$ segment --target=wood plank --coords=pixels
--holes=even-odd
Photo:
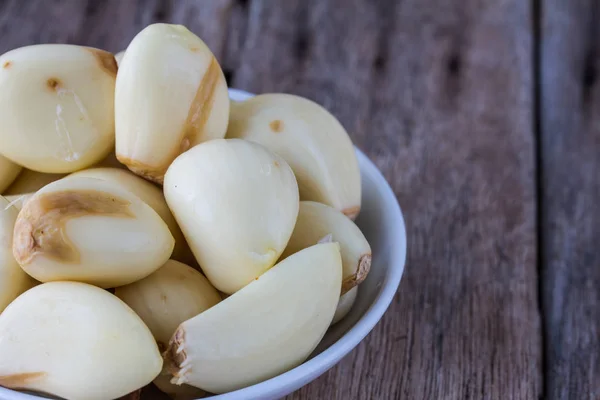
[[[148,0],[132,1],[110,0],[103,1],[89,0],[85,1],[73,0],[31,0],[27,1],[13,0],[0,1],[0,31],[3,39],[0,43],[0,52],[26,45],[38,43],[70,43],[92,46],[115,52],[125,49],[128,44],[138,32],[150,23],[166,21],[183,24],[203,38],[219,59],[224,55],[223,47],[227,37],[227,24],[235,0],[225,0],[202,2],[191,0]]]
[[[543,304],[545,317],[546,345],[546,394],[548,399],[567,399],[596,400],[600,398],[600,254],[598,242],[600,235],[600,180],[598,174],[600,167],[600,87],[598,83],[600,60],[600,1],[586,1],[566,2],[559,0],[545,0],[542,4],[543,17],[541,51],[541,131],[542,135],[543,195],[542,226],[544,271],[543,278]]]
[[[357,144],[378,164],[396,191],[408,219],[409,254],[406,273],[398,295],[384,319],[358,349],[326,375],[289,398],[463,399],[468,398],[537,398],[541,391],[541,334],[537,292],[533,115],[532,34],[530,4],[521,1],[461,2],[405,0],[400,2],[332,1],[289,1],[274,8],[268,1],[251,1],[242,64],[235,72],[234,85],[256,92],[287,91],[307,96],[331,108],[349,130]]]
[[[537,398],[541,391],[541,336],[537,297],[532,77],[532,17],[529,2],[514,0],[449,2],[442,0],[366,0],[210,1],[204,2],[153,0],[94,2],[37,0],[26,2],[15,0],[0,3],[0,21],[4,50],[23,44],[54,41],[80,43],[118,51],[146,24],[160,20],[186,23],[212,47],[235,87],[257,92],[282,91],[299,94],[318,101],[332,111],[346,127],[356,143],[377,163],[395,190],[406,214],[409,243],[408,263],[401,288],[384,319],[355,351],[321,378],[289,397],[293,399],[396,399]]]

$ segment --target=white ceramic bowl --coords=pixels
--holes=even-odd
[[[300,388],[320,376],[338,362],[360,343],[382,317],[397,291],[404,269],[406,254],[406,236],[403,216],[393,191],[377,168],[361,151],[356,149],[362,178],[362,210],[356,222],[364,233],[372,248],[373,258],[371,270],[367,278],[359,287],[357,299],[353,307],[347,316],[329,330],[308,361],[290,371],[258,384],[243,389],[208,398],[212,400],[265,400],[278,399]],[[41,397],[0,388],[0,400],[35,400]],[[231,89],[230,96],[232,100],[241,101],[253,96],[249,93]]]

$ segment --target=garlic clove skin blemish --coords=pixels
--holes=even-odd
[[[294,227],[298,213],[299,196],[297,184],[292,170],[284,160],[258,144],[237,139],[218,139],[200,144],[178,157],[173,163],[165,175],[164,188],[165,198],[203,271],[211,283],[221,292],[232,294],[262,274],[274,265],[286,246]]]
[[[118,398],[149,384],[162,370],[162,357],[151,333],[138,316],[125,304],[109,292],[88,284],[73,282],[52,282],[39,285],[27,291],[10,304],[0,316],[0,343],[0,385],[12,389],[23,389],[41,392],[68,399],[89,400],[104,400]]]
[[[174,375],[173,383],[191,385],[218,394],[239,389],[266,380],[295,367],[305,361],[321,340],[332,320],[338,303],[342,274],[341,256],[338,243],[326,243],[313,246],[297,253],[281,262],[242,289],[208,310],[181,324],[171,339],[168,350],[164,354],[166,366]]]
[[[285,250],[282,255],[282,259],[293,254],[318,242],[324,237],[331,236],[331,240],[340,244],[344,270],[344,277],[341,294],[343,295],[366,279],[371,266],[371,247],[363,234],[355,223],[339,211],[327,205],[310,201],[301,201],[299,210],[298,219],[291,237]]]
[[[176,221],[165,200],[162,190],[156,185],[147,181],[127,170],[115,168],[93,168],[77,172],[68,176],[71,177],[84,177],[101,179],[112,182],[118,185],[122,188],[131,192],[151,207],[163,220],[167,225],[175,241],[175,246],[171,258],[190,265],[196,265],[196,261]]]
[[[28,169],[48,173],[67,173],[88,167],[101,160],[107,155],[114,144],[114,95],[117,66],[112,54],[101,50],[88,47],[62,44],[42,44],[23,47],[4,53],[0,58],[0,120],[2,124],[0,131],[0,150],[5,157]]]
[[[298,96],[287,94],[262,94],[242,102],[232,102],[227,138],[240,138],[260,143],[286,160],[292,168],[298,181],[301,200],[309,200],[327,204],[339,210],[352,219],[358,215],[361,205],[361,183],[357,157],[349,135],[337,119],[319,104]]]
[[[73,177],[49,184],[37,192],[27,202],[19,213],[14,229],[13,254],[18,263],[29,275],[42,282],[69,280],[84,282],[107,288],[128,284],[148,276],[168,260],[174,247],[174,240],[166,224],[154,210],[135,195],[113,183],[99,179],[79,177]]]
[[[117,78],[115,98],[116,150],[118,160],[136,174],[158,183],[162,183],[165,172],[173,160],[180,154],[200,143],[225,136],[229,117],[229,99],[225,77],[216,59],[204,42],[186,28],[180,25],[157,23],[148,26],[133,39],[121,61]]]
[[[8,200],[0,195],[0,313],[19,295],[33,286],[33,281],[19,266],[12,253],[13,230],[18,213],[18,210],[10,204]]]

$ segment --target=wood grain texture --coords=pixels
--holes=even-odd
[[[348,130],[356,144],[379,166],[397,195],[406,215],[409,244],[407,267],[399,292],[386,315],[361,345],[328,373],[289,397],[295,399],[537,399],[542,393],[542,338],[537,296],[536,188],[533,107],[533,48],[531,3],[519,0],[426,0],[298,0],[194,1],[140,0],[84,1],[9,0],[0,3],[0,50],[37,42],[71,42],[119,51],[148,23],[159,21],[183,23],[201,36],[214,51],[233,87],[258,92],[289,92],[312,98],[333,112]],[[142,398],[160,398],[150,389]]]
[[[546,393],[548,399],[567,399],[600,400],[600,210],[600,176],[600,86],[598,81],[600,54],[600,1],[565,2],[560,0],[547,0],[542,4],[541,81],[541,117],[543,181],[543,200],[542,221],[544,273],[544,306],[546,339]]]
[[[234,79],[234,85],[254,91],[289,91],[313,98],[333,111],[350,131],[356,143],[378,164],[396,191],[407,218],[409,253],[406,273],[397,297],[383,320],[359,348],[331,372],[289,398],[374,399],[536,399],[541,393],[541,332],[537,300],[533,118],[531,14],[527,3],[510,1],[488,2],[403,1],[392,3],[355,1],[341,13],[344,1],[309,2],[304,12],[301,3],[286,2],[286,7],[268,8],[266,2],[250,2],[252,16],[248,30],[249,52]],[[280,59],[283,53],[297,57],[295,64]],[[260,43],[269,49],[257,55]]]

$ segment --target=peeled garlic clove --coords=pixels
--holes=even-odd
[[[152,335],[137,315],[119,299],[106,291],[87,284],[75,282],[53,282],[40,285],[26,292],[9,305],[0,316],[0,343],[0,385],[8,388],[38,391],[68,399],[89,400],[99,400],[114,399],[127,394],[149,383],[161,372],[162,358]]]
[[[182,263],[169,259],[162,267],[142,280],[115,289],[115,295],[131,307],[142,319],[152,332],[160,347],[166,347],[171,337],[179,325],[186,320],[195,316],[217,304],[221,299],[217,291],[200,272]]]
[[[333,115],[316,103],[304,98],[287,94],[263,94],[242,102],[232,104],[227,138],[241,138],[260,143],[286,160],[292,168],[298,181],[301,199],[321,202],[332,206],[353,219],[359,214],[361,203],[361,181],[357,158],[350,138],[344,128]]]
[[[115,59],[118,66],[120,66],[120,64],[125,53],[125,50],[123,50],[115,54]]]
[[[335,313],[331,325],[333,325],[342,320],[349,312],[353,306],[357,297],[358,287],[356,286],[340,297],[340,299]]]
[[[121,62],[117,79],[115,100],[116,112],[116,146],[117,158],[135,173],[155,182],[162,183],[164,174],[171,163],[177,156],[197,144],[212,139],[225,137],[229,115],[229,101],[226,81],[220,66],[207,46],[197,36],[181,25],[153,24],[141,31],[128,46],[126,55]]]
[[[24,206],[18,216],[14,229],[13,256],[26,272],[41,282],[71,280],[89,283],[106,288],[114,287],[131,283],[147,276],[163,265],[172,253],[174,241],[166,225],[157,213],[135,195],[111,182],[93,178],[73,177],[49,184],[36,193]]]
[[[0,120],[2,124],[0,131],[0,145],[3,156],[29,169],[49,173],[65,173],[88,167],[99,161],[107,155],[114,143],[114,94],[117,65],[111,53],[88,47],[60,44],[43,44],[19,48],[0,55]]]
[[[298,212],[298,188],[293,172],[283,159],[255,143],[234,139],[218,139],[198,145],[180,156],[174,161],[165,176],[164,189],[165,197],[202,269],[212,284],[221,291],[230,294],[238,290],[259,276],[275,264],[286,245],[294,227]]]
[[[165,200],[162,190],[153,184],[124,169],[108,168],[94,168],[77,172],[70,175],[70,177],[84,177],[102,179],[115,183],[120,187],[131,192],[155,210],[167,225],[175,240],[175,246],[171,257],[179,261],[190,264],[196,264],[196,261],[182,233]]]
[[[12,195],[7,195],[3,197],[9,202],[9,204],[12,206],[17,210],[20,211],[23,207],[26,202],[33,196],[33,193],[26,193],[28,194]]]
[[[334,208],[320,203],[309,201],[301,201],[298,218],[292,235],[282,257],[287,257],[318,242],[331,234],[331,240],[340,244],[344,270],[343,277],[342,294],[346,293],[351,289],[366,279],[371,265],[371,248],[365,237],[355,223]]]
[[[0,155],[0,193],[3,193],[15,180],[21,171],[22,167],[12,162],[6,158]]]
[[[13,237],[13,229],[18,214],[18,210],[10,205],[9,201],[0,195],[0,312],[18,296],[32,286],[31,278],[21,269],[12,254],[12,250],[11,246]]]
[[[175,376],[173,382],[179,384],[186,383],[213,393],[221,393],[238,389],[266,380],[295,367],[305,361],[321,340],[332,320],[338,303],[342,274],[340,251],[337,242],[315,245],[296,254],[279,263],[256,280],[210,309],[181,324],[171,340],[168,351],[164,353],[166,365]]]
[[[16,195],[33,193],[37,191],[48,184],[63,178],[67,174],[51,174],[38,172],[26,169],[23,169],[21,173],[9,188],[3,193],[6,195]]]

